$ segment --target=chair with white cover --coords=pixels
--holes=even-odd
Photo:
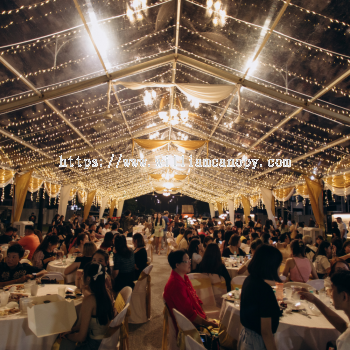
[[[323,289],[324,287],[324,279],[318,279],[314,280],[310,280],[306,283],[308,284],[312,287],[316,289],[318,291]]]
[[[32,265],[32,262],[28,259],[24,258],[23,257],[20,261],[21,264],[26,263],[30,265]]]
[[[43,276],[48,277],[51,279],[56,279],[56,280],[59,284],[63,284],[65,283],[65,279],[63,274],[59,272],[48,272]]]
[[[294,287],[298,287],[305,288],[307,290],[311,290],[316,291],[316,289],[314,287],[307,283],[297,282],[288,282],[284,284],[284,288],[288,288],[288,287],[290,288],[294,286]]]
[[[120,292],[120,293],[124,300],[125,304],[129,304],[131,299],[132,292],[132,288],[128,286],[124,287]]]
[[[208,274],[198,273],[192,273],[187,275],[191,282],[198,296],[203,303],[202,307],[204,311],[209,318],[218,318],[220,313],[220,307],[217,306],[216,302],[213,288],[211,280]]]
[[[186,350],[205,350],[205,347],[197,342],[191,337],[188,334],[185,338]]]
[[[132,292],[130,304],[130,314],[129,323],[138,324],[147,322],[150,318],[151,304],[150,306],[151,301],[150,278],[150,274],[153,268],[153,265],[149,265],[142,271],[139,280],[135,284],[135,286]]]
[[[151,258],[149,257],[147,257],[147,263],[150,264],[151,262]]]
[[[232,277],[231,283],[231,287],[233,291],[236,288],[240,288],[241,290],[244,280],[245,280],[247,276],[237,276],[233,278]]]
[[[129,304],[126,304],[123,310],[113,319],[109,325],[109,330],[111,334],[111,336],[104,338],[101,343],[98,350],[116,350],[118,346],[120,334],[120,328],[124,320],[128,310]],[[118,328],[114,331],[113,328]]]
[[[23,258],[27,258],[29,256],[30,252],[30,250],[25,250],[25,252],[23,256]]]
[[[221,308],[223,299],[222,300],[222,295],[226,294],[227,292],[227,288],[225,278],[216,274],[208,274],[209,278],[210,278],[214,294],[214,297],[216,302],[216,306]]]
[[[177,343],[176,329],[172,318],[169,310],[164,299],[163,300],[165,306],[164,309],[163,334],[162,337],[162,350],[179,350]]]

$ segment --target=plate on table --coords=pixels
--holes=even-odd
[[[14,308],[8,309],[10,308],[3,308],[5,309],[0,309],[0,318],[6,318],[6,317],[20,314],[20,309],[18,308]]]
[[[9,291],[10,288],[15,287],[16,287],[16,291],[24,291],[24,284],[12,284],[14,285],[10,285],[3,287],[4,292],[5,291]]]

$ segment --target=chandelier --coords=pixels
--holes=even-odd
[[[170,109],[170,111],[168,112],[160,112],[158,113],[161,120],[165,123],[170,123],[171,125],[175,125],[179,123],[180,121],[184,123],[186,123],[188,120],[188,115],[189,111],[185,110],[183,111],[179,111],[176,109]],[[180,114],[180,118],[179,116]]]
[[[161,177],[166,180],[170,180],[170,179],[174,178],[174,173],[170,172],[169,171],[168,169],[165,173],[162,173]]]
[[[167,196],[166,197],[170,196],[171,193],[167,191],[169,191],[170,190],[165,190],[163,194],[163,196]]]

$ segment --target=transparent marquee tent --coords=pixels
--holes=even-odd
[[[350,8],[347,0],[249,0],[245,1],[185,0],[170,1],[134,0],[7,0],[0,3],[0,156],[3,185],[14,182],[14,177],[31,172],[30,190],[34,193],[43,183],[51,197],[57,197],[68,184],[71,194],[77,191],[85,198],[92,192],[99,202],[107,198],[107,202],[129,199],[155,191],[183,194],[210,203],[226,203],[243,195],[249,197],[252,207],[260,198],[261,188],[277,191],[294,184],[303,186],[306,178],[321,179],[344,194],[349,186],[347,177],[350,137],[349,97],[350,55]],[[189,167],[200,159],[241,159],[259,159],[258,167]],[[97,159],[98,167],[58,167],[62,159]],[[216,100],[205,101],[186,92],[189,85],[212,96],[223,90],[229,91]],[[171,167],[158,168],[154,158],[164,159],[175,155],[180,161]],[[147,159],[147,166],[127,166],[121,161],[116,168],[121,154],[123,159]],[[269,166],[268,159],[291,159],[288,167]],[[166,141],[205,141],[194,147],[182,147],[191,143],[167,143]],[[186,111],[186,117],[174,119],[171,110]],[[338,187],[334,182],[334,176],[342,177],[343,181]]]

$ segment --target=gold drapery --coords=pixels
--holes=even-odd
[[[314,215],[317,223],[321,229],[325,229],[324,225],[323,204],[320,200],[321,195],[323,195],[323,187],[319,182],[311,180],[306,176],[304,176],[308,190],[309,194],[309,197]]]
[[[110,218],[114,217],[113,216],[114,210],[116,206],[117,202],[117,201],[115,198],[111,203],[109,215]]]
[[[0,169],[0,187],[5,187],[7,184],[12,183],[12,180],[14,176],[15,172],[8,170],[4,169]]]
[[[309,197],[309,193],[308,188],[305,182],[304,184],[300,184],[295,186],[296,187],[296,191],[295,195],[299,195],[303,197],[307,198]]]
[[[45,187],[46,193],[50,196],[48,197],[53,198],[57,196],[60,191],[61,187],[61,185],[53,184],[45,182]]]
[[[16,174],[15,181],[15,197],[16,199],[14,211],[13,222],[18,222],[20,219],[23,209],[24,204],[28,190],[28,188],[33,170],[32,170],[22,175]]]
[[[223,214],[223,208],[222,203],[218,202],[217,202],[217,206],[219,214],[219,215]]]
[[[174,179],[175,180],[180,181],[186,179],[188,175],[173,175],[175,176],[171,179],[170,180]],[[153,179],[157,180],[161,180],[163,179],[161,174],[150,174],[150,177]]]
[[[71,200],[75,195],[77,191],[77,189],[71,189],[70,191],[70,195],[69,196]]]
[[[279,201],[283,201],[283,202],[288,200],[291,196],[291,192],[293,191],[295,187],[293,185],[292,187],[288,187],[276,189],[273,190],[274,194],[274,197]]]
[[[138,139],[132,139],[132,158],[133,156],[135,143],[139,145],[141,147],[148,150],[152,150],[163,146],[169,143],[172,143],[187,150],[194,150],[199,148],[206,144],[207,144],[207,157],[208,155],[208,140],[193,140],[189,141],[171,140],[160,140]]]
[[[86,220],[89,214],[92,204],[94,198],[96,193],[96,190],[95,190],[88,193],[86,203],[84,207],[84,221]]]
[[[43,181],[42,179],[34,178],[32,177],[30,180],[29,186],[28,187],[28,191],[32,193],[36,192],[41,188]]]
[[[250,204],[249,199],[245,196],[242,195],[242,202],[244,210],[245,220],[247,224],[248,222],[248,216],[250,216]]]
[[[350,173],[346,173],[348,174],[338,175],[329,176],[325,178],[324,177],[324,182],[328,185],[335,188],[340,188],[342,189],[350,187]]]

